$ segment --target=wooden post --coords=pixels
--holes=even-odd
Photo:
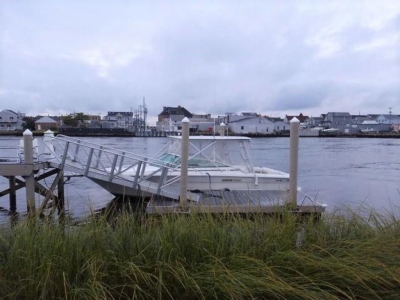
[[[189,119],[185,117],[182,121],[182,129],[181,152],[181,165],[180,188],[180,205],[181,209],[186,209],[187,203],[187,186],[188,168],[189,146]]]
[[[65,211],[64,185],[64,174],[63,170],[60,170],[58,174],[58,190],[57,207],[59,219],[60,222],[63,222],[65,217]]]
[[[10,202],[10,206],[9,211],[10,209],[10,215],[14,215],[16,212],[17,207],[16,206],[16,194],[15,185],[16,183],[15,176],[11,176],[9,179],[9,183],[10,193],[9,198]]]
[[[25,177],[26,198],[27,204],[27,208],[28,214],[31,214],[35,212],[35,203],[34,180],[34,175],[32,170],[31,174]],[[33,166],[33,136],[32,132],[28,129],[26,130],[25,130],[23,134],[24,148],[24,164],[25,164]]]
[[[299,138],[299,133],[300,121],[294,117],[290,122],[290,168],[289,177],[290,175],[289,184],[290,191],[289,198],[289,205],[293,208],[297,208],[297,184],[298,164],[298,160]]]

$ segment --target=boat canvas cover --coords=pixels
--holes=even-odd
[[[198,167],[206,166],[205,163],[209,163],[208,168],[212,165],[216,167],[227,166],[239,166],[249,172],[252,172],[253,168],[250,157],[250,138],[226,137],[217,137],[213,138],[207,137],[191,137],[189,147],[189,166],[196,167],[195,162],[199,163]],[[181,153],[181,138],[173,138],[167,152],[176,156],[180,157]]]

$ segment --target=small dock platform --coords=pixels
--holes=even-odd
[[[207,190],[203,191],[198,191],[199,201],[187,201],[188,212],[211,213],[275,213],[287,206],[287,200],[289,196],[289,191],[273,191],[257,190],[253,191],[221,190]],[[149,202],[146,208],[146,213],[151,214],[157,214],[174,213],[180,211],[180,202],[176,200],[154,196]],[[300,191],[298,192],[297,207],[293,209],[297,212],[309,214],[314,213],[321,213],[325,211],[325,205],[319,203]]]

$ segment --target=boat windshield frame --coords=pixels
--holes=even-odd
[[[192,169],[215,168],[240,170],[246,172],[253,172],[253,167],[250,158],[250,138],[244,137],[219,137],[191,136],[189,142],[189,156],[188,167]],[[181,141],[181,137],[172,137],[168,147],[157,157],[157,161],[161,164],[170,166],[174,168],[180,168]]]

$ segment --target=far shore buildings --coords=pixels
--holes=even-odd
[[[5,110],[0,111],[0,131],[21,130],[22,130],[23,126],[23,118],[25,117],[25,113],[16,112],[12,110],[7,109],[3,109]]]
[[[120,112],[108,111],[107,115],[105,116],[101,122],[102,129],[103,128],[119,128],[132,129],[133,125],[133,112]]]
[[[354,134],[362,132],[380,132],[399,131],[400,125],[400,116],[391,113],[387,114],[364,114],[352,115],[347,112],[330,112],[314,117],[309,117],[301,113],[297,115],[286,115],[284,119],[277,117],[264,116],[254,112],[230,113],[214,117],[209,114],[194,114],[182,106],[172,107],[164,106],[154,127],[150,127],[145,124],[145,115],[126,111],[108,111],[107,115],[102,118],[98,115],[89,115],[89,120],[79,121],[76,127],[101,128],[109,129],[120,128],[134,132],[155,131],[167,133],[181,131],[183,118],[187,117],[190,122],[190,131],[208,133],[219,132],[219,124],[224,123],[228,131],[237,134],[273,134],[290,130],[290,122],[295,116],[300,122],[300,127],[303,131],[312,130],[335,129],[344,134]],[[23,130],[25,114],[8,109],[3,109],[0,113],[0,131]],[[63,125],[62,117],[39,116],[35,118],[35,130],[55,129]]]
[[[181,131],[182,127],[182,121],[185,117],[190,120],[189,127],[191,132],[211,132],[214,130],[216,122],[216,118],[212,118],[210,114],[194,114],[190,112],[185,108],[181,106],[175,107],[163,107],[162,112],[158,116],[158,120],[156,124],[156,130],[162,132],[177,132]]]
[[[41,131],[52,130],[57,130],[58,126],[59,126],[59,122],[48,116],[43,116],[45,117],[42,117],[36,121],[35,122],[35,130]]]

